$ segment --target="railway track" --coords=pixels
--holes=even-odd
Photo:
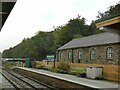
[[[22,76],[18,74],[11,71],[5,70],[7,69],[2,68],[2,73],[1,73],[13,86],[15,90],[53,90],[54,88],[47,85],[43,83],[37,81],[31,78],[25,77]]]

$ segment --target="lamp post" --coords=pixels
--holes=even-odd
[[[55,58],[56,58],[54,54],[54,69],[55,67]]]

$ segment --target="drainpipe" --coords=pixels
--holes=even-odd
[[[72,57],[71,56],[72,63],[74,63],[73,58],[73,49],[71,49]]]

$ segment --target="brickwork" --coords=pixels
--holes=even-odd
[[[77,48],[73,48],[73,61],[74,63],[78,63],[78,51],[81,50],[82,52],[82,60],[81,58],[80,63],[86,64],[84,63],[93,64],[110,64],[117,65],[119,60],[119,55],[120,43],[115,43],[117,44],[113,44],[99,45],[87,47]],[[61,59],[58,53],[58,58],[59,61],[63,60],[66,61],[71,62],[68,57],[68,54],[71,49],[67,49],[65,50],[61,50],[57,52],[60,53],[64,54],[61,56]],[[106,51],[107,53],[107,48],[108,48],[111,47],[113,48],[113,59],[107,59],[107,54]],[[91,59],[91,55],[90,57],[91,53],[91,49],[94,49],[96,53],[96,58],[92,60]]]

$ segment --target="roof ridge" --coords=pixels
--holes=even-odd
[[[87,36],[79,38],[73,39],[71,40],[76,40],[86,38],[93,36],[99,35],[107,33],[108,33],[110,32],[101,32],[103,33],[99,33]],[[112,33],[110,33],[110,34],[111,34]]]

